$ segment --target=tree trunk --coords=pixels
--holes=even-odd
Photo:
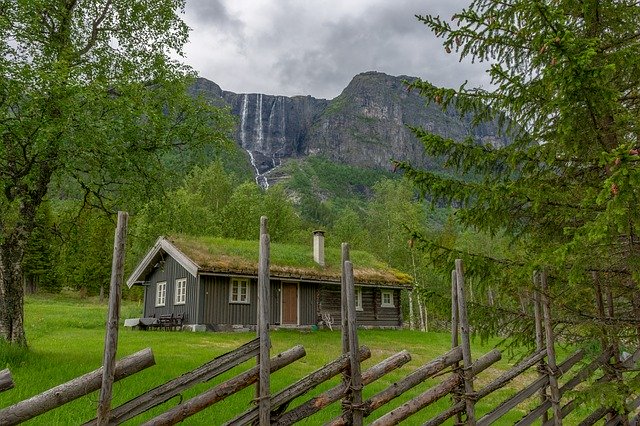
[[[425,324],[424,313],[422,297],[419,295],[417,298],[418,309],[420,321],[420,330],[424,332],[426,331]]]
[[[409,314],[409,320],[410,330],[414,330],[415,328],[414,316],[413,305],[413,290],[410,290],[408,293]]]
[[[8,342],[22,346],[27,346],[23,323],[24,317],[24,311],[23,307],[24,295],[22,263],[24,248],[28,233],[23,229],[16,229],[16,231],[9,235],[0,245],[0,337]]]

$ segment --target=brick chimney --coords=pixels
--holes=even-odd
[[[317,231],[313,231],[313,257],[315,262],[322,266],[326,265],[325,264],[324,247],[324,231],[320,230],[315,230]]]

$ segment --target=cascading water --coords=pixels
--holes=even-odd
[[[256,94],[255,102],[251,100],[249,94],[244,94],[242,99],[241,108],[240,139],[241,146],[249,155],[251,164],[255,171],[255,182],[264,189],[269,189],[269,183],[266,175],[281,164],[280,154],[286,147],[286,137],[285,128],[286,124],[285,109],[285,98],[281,96],[273,98],[267,96],[266,105],[263,94]],[[262,162],[260,166],[256,160],[256,152],[259,159],[271,158],[271,167]],[[251,110],[255,106],[255,115],[249,120]],[[267,109],[269,113],[268,120],[262,120]],[[274,100],[269,107],[269,98]]]
[[[267,190],[269,186],[268,180],[260,172],[256,162],[252,151],[248,148],[246,138],[246,127],[248,112],[248,94],[244,94],[241,109],[240,139],[242,148],[247,152],[250,158],[250,161],[256,173],[255,180],[258,185]],[[261,117],[262,95],[258,95],[257,103],[259,99],[260,108],[256,110],[258,116],[255,120],[259,120],[258,133],[258,147],[262,142],[262,121]]]

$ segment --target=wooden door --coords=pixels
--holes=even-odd
[[[282,282],[282,305],[281,309],[282,315],[282,325],[298,325],[298,283],[292,283]]]

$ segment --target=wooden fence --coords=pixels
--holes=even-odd
[[[234,367],[255,357],[255,366],[223,382],[213,385],[198,395],[178,404],[143,424],[148,425],[169,425],[182,421],[249,386],[256,385],[254,405],[228,421],[225,425],[289,425],[311,416],[336,402],[341,401],[342,412],[328,425],[362,425],[365,421],[376,426],[397,424],[439,400],[449,396],[451,405],[423,424],[438,425],[454,417],[457,424],[488,425],[498,421],[525,401],[535,406],[515,424],[527,426],[536,422],[546,425],[561,425],[564,418],[580,405],[569,392],[595,375],[599,381],[613,380],[633,371],[640,356],[640,349],[621,362],[616,348],[610,348],[589,362],[584,362],[585,354],[579,350],[558,363],[554,347],[554,338],[546,274],[542,272],[534,277],[538,286],[534,301],[536,350],[511,369],[478,388],[478,376],[501,358],[501,352],[494,350],[474,360],[470,345],[470,328],[465,300],[463,261],[457,260],[452,275],[452,350],[415,369],[411,373],[374,395],[364,398],[363,389],[386,374],[399,368],[412,360],[408,351],[401,351],[361,372],[361,362],[372,356],[369,348],[358,345],[353,270],[347,244],[342,247],[342,355],[277,393],[270,393],[270,374],[306,356],[303,346],[296,346],[274,356],[270,355],[269,316],[269,238],[266,218],[261,219],[259,272],[258,323],[257,338],[193,370],[152,389],[115,408],[110,407],[112,383],[155,364],[151,350],[147,349],[115,362],[120,296],[116,288],[122,285],[122,260],[126,230],[126,214],[120,214],[116,232],[110,302],[103,367],[26,400],[0,410],[0,425],[13,425],[30,419],[88,393],[101,390],[95,417],[84,425],[120,424],[166,402],[197,384],[208,382]],[[601,407],[586,415],[580,425],[591,425],[604,418],[604,425],[638,424],[639,417],[633,414],[640,405],[640,396],[628,391],[625,407],[617,411],[610,407]],[[478,402],[520,377],[525,379],[533,375],[536,379],[480,417],[475,411]],[[370,420],[372,414],[389,402],[436,376],[439,382],[396,408]],[[292,402],[338,374],[343,377],[339,384],[292,407]],[[10,390],[14,385],[10,372],[3,369],[0,373],[0,392]]]

